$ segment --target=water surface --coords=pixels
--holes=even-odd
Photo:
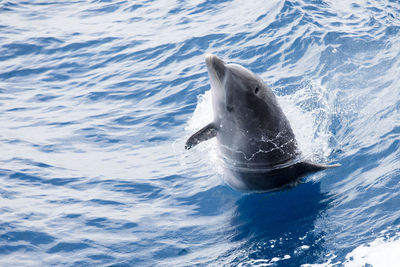
[[[399,166],[400,150],[400,4],[396,1],[223,1],[76,1],[0,1],[0,186],[0,265],[134,266],[239,265],[298,266],[302,264],[361,265],[367,263],[394,264],[400,237],[400,170]],[[244,194],[231,189],[221,178],[213,141],[202,144],[188,152],[184,150],[185,139],[211,118],[209,86],[204,56],[207,52],[244,66],[259,74],[273,89],[290,121],[304,154],[319,162],[338,162],[343,166],[306,177],[304,183],[290,190],[267,194]],[[381,248],[386,254],[372,259],[374,248]]]

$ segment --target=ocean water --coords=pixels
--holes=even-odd
[[[382,1],[341,0],[311,1],[210,1],[206,0],[186,1],[92,1],[0,1],[0,266],[301,266],[396,266],[400,260],[400,55],[400,3],[394,0]],[[306,177],[300,185],[289,190],[264,194],[245,194],[230,188],[222,179],[214,140],[206,142],[189,151],[184,150],[185,139],[209,121],[212,114],[207,73],[204,58],[204,53],[213,53],[227,61],[241,64],[261,76],[272,88],[291,123],[304,154],[318,162],[337,162],[343,166]]]

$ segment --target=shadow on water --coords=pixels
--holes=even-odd
[[[286,191],[266,194],[250,194],[244,196],[236,202],[236,206],[231,221],[232,231],[232,241],[241,243],[242,251],[246,251],[244,255],[237,256],[234,261],[241,262],[246,259],[252,262],[265,260],[265,263],[272,263],[270,259],[279,258],[282,260],[275,262],[276,266],[282,264],[286,266],[291,265],[297,266],[303,263],[308,263],[317,261],[323,252],[324,236],[323,232],[314,230],[315,221],[321,217],[329,204],[329,195],[325,193],[320,193],[320,184],[316,183],[308,182]]]

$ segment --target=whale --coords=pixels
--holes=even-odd
[[[220,157],[222,163],[224,180],[233,188],[243,191],[257,191],[264,192],[280,190],[298,184],[304,176],[321,170],[341,166],[337,164],[330,165],[311,162],[304,157],[300,151],[293,131],[273,92],[259,76],[241,65],[232,63],[227,63],[213,54],[206,54],[205,59],[210,82],[213,113],[213,121],[189,137],[184,147],[189,150],[198,144],[212,138],[216,138]]]

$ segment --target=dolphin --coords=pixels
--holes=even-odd
[[[305,160],[298,147],[294,133],[273,92],[258,75],[238,64],[228,64],[216,56],[208,53],[205,57],[211,87],[211,92],[214,117],[213,121],[195,133],[187,140],[185,148],[189,149],[206,140],[216,137],[223,164],[225,181],[234,188],[244,191],[273,191],[296,185],[305,175],[322,170],[340,165],[328,165],[315,163]]]

